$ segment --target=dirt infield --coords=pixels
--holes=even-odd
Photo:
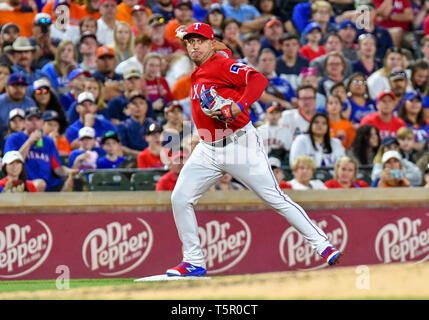
[[[0,299],[144,299],[176,299],[180,300],[205,299],[345,299],[429,299],[429,291],[429,263],[408,263],[404,264],[374,265],[354,267],[338,267],[316,271],[288,272],[219,277],[213,277],[209,280],[185,281],[142,282],[116,286],[110,286],[29,292],[0,293]]]

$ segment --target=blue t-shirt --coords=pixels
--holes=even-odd
[[[116,128],[110,121],[103,119],[95,118],[93,128],[95,131],[95,136],[100,143],[101,139],[105,132],[112,130],[117,133],[117,129]],[[78,139],[79,130],[83,127],[83,125],[80,119],[70,125],[66,130],[65,135],[70,144],[76,139]]]
[[[70,106],[70,107],[66,113],[68,122],[71,123],[73,123],[79,119],[79,115],[77,111],[76,112],[77,101],[74,101]],[[103,109],[97,109],[96,114],[98,118],[109,120],[110,118],[109,109],[108,111],[107,107]]]
[[[241,23],[253,20],[261,16],[260,12],[256,9],[253,5],[241,4],[238,10],[237,10],[231,5],[227,2],[224,2],[222,5],[223,12],[224,10],[225,19],[233,18]]]
[[[415,127],[411,124],[407,122],[406,123],[407,127],[408,127],[413,130],[414,135],[415,137],[415,141],[418,143],[423,143],[427,140],[429,139],[429,124],[426,123],[426,124],[417,128]]]
[[[123,146],[136,150],[144,150],[148,145],[148,144],[144,137],[146,131],[150,124],[155,122],[151,119],[146,117],[142,125],[136,120],[132,117],[129,118],[119,123],[117,127],[120,139]]]
[[[60,102],[65,112],[67,112],[72,104],[77,101],[77,100],[71,92],[68,92],[60,96]]]
[[[300,33],[305,29],[306,25],[310,22],[311,14],[311,3],[309,2],[303,2],[305,3],[300,3],[295,6],[293,10],[292,16],[292,20],[295,26],[299,32]]]
[[[22,108],[20,109],[26,110],[31,107],[36,107],[36,104],[34,100],[27,96],[24,97],[20,102],[16,103],[10,100],[8,97],[7,93],[4,93],[0,95],[0,132],[4,134],[8,129],[9,112],[13,109],[18,108]]]
[[[275,54],[277,59],[283,55],[283,51],[282,50],[278,50],[271,45],[271,44],[266,37],[264,37],[260,40],[261,46],[261,50],[266,48],[271,49]]]
[[[377,110],[375,104],[372,100],[366,100],[366,102],[364,106],[362,106],[358,105],[355,101],[348,97],[348,101],[351,107],[352,111],[351,110],[350,121],[353,123],[360,123],[363,117],[374,112]]]
[[[58,151],[53,140],[48,136],[43,136],[43,147],[38,147],[34,143],[30,148],[29,152],[25,160],[25,166],[29,180],[42,179],[46,181],[47,185],[47,191],[50,191],[54,187],[59,185],[63,180],[54,175],[53,170],[62,165]],[[11,134],[6,141],[4,151],[4,153],[14,150],[19,150],[26,141],[27,141],[28,137],[24,132],[17,132]]]
[[[80,149],[76,149],[72,151],[71,150],[68,161],[68,166],[71,168],[73,165],[75,161],[78,156],[85,152],[86,151],[84,151]],[[99,147],[96,147],[91,150],[97,152],[99,158],[105,155],[106,154],[104,150],[105,149],[103,149]],[[88,167],[88,169],[94,169],[89,167]]]
[[[203,22],[207,16],[208,12],[208,11],[203,8],[200,4],[196,3],[195,3],[192,5],[193,9],[193,18],[201,22]]]
[[[59,87],[60,88],[67,88],[69,82],[66,75],[66,77],[61,76],[56,73],[55,68],[52,62],[43,66],[42,71],[46,73],[47,74],[53,88],[58,92]]]
[[[292,98],[296,97],[295,91],[294,90],[291,85],[286,79],[275,76],[274,78],[268,79],[269,83],[265,91],[266,92],[272,95],[276,96],[278,92],[282,94],[283,95],[283,99],[289,102],[291,102]],[[265,106],[263,106],[264,108],[265,110]]]
[[[118,168],[120,165],[126,158],[121,156],[115,161],[113,162],[110,160],[105,156],[97,159],[97,168],[100,169],[105,169]]]
[[[119,121],[123,121],[129,117],[128,115],[127,115],[123,112],[126,107],[128,103],[128,99],[126,98],[124,94],[121,95],[111,99],[107,104],[107,107],[109,115],[109,119],[113,118],[115,119],[119,119]],[[156,118],[156,116],[153,110],[152,105],[150,101],[147,101],[148,107],[147,114],[146,112],[146,117],[154,119]]]

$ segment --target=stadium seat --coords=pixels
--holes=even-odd
[[[121,173],[117,172],[110,172],[103,171],[99,172],[96,172],[89,175],[88,191],[128,191],[132,190],[131,185],[129,180],[126,176]]]
[[[333,178],[331,174],[326,170],[318,168],[314,173],[313,178],[314,179],[318,179],[322,181],[323,182],[325,182]]]
[[[284,179],[285,181],[289,181],[294,179],[294,177],[290,168],[288,167],[286,168],[284,168]]]
[[[371,185],[372,181],[370,174],[366,173],[368,172],[362,171],[358,171],[356,178],[359,180],[362,180],[366,182],[370,185]]]
[[[153,191],[156,189],[156,185],[158,181],[162,176],[163,175],[169,171],[163,170],[146,170],[142,171],[136,172],[132,174],[130,179],[132,190],[139,191]]]

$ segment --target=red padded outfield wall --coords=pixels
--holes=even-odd
[[[56,270],[58,266],[65,266],[69,268],[71,278],[137,278],[164,273],[167,268],[176,265],[181,260],[181,246],[174,223],[172,212],[136,212],[0,214],[0,279],[54,279],[58,277]],[[327,268],[327,264],[315,254],[302,237],[280,216],[270,209],[251,212],[237,211],[206,211],[197,213],[200,235],[206,257],[209,275],[225,275],[295,270],[305,270]],[[429,208],[308,210],[309,215],[327,234],[333,244],[345,252],[341,266],[402,262],[407,261],[423,261],[429,259]]]

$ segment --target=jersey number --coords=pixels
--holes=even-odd
[[[247,66],[247,65],[239,63],[237,64],[235,64],[231,65],[230,70],[230,72],[235,73],[237,74],[241,68],[246,68]]]

